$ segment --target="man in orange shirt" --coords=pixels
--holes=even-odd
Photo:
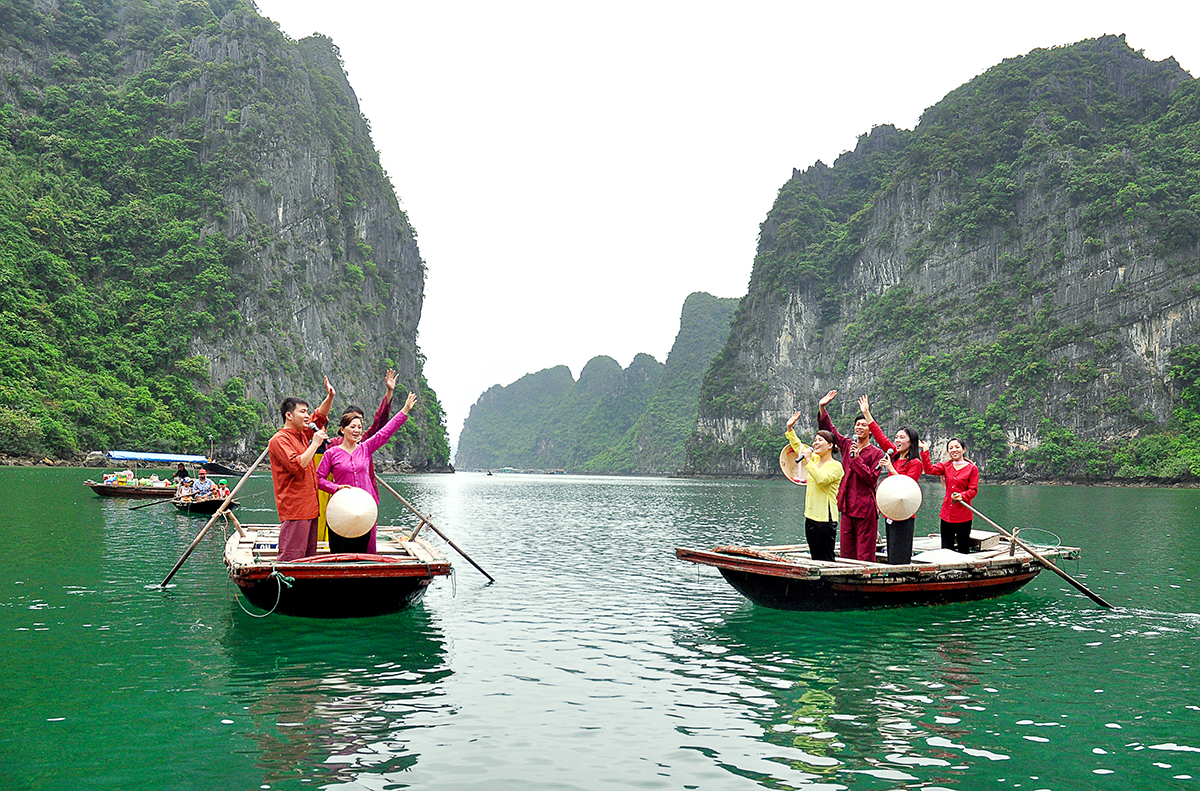
[[[277,561],[284,562],[316,554],[319,510],[316,468],[313,459],[320,446],[327,438],[324,428],[335,392],[326,377],[327,397],[311,415],[306,401],[291,396],[282,402],[280,409],[283,425],[269,441],[268,446],[276,503],[280,524]]]

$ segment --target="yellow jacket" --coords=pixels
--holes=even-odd
[[[837,495],[840,483],[844,475],[844,469],[839,461],[832,459],[819,467],[815,453],[811,460],[804,461],[801,450],[803,443],[798,439],[793,430],[789,429],[785,434],[792,448],[801,459],[807,478],[805,516],[816,521],[836,522],[840,519],[837,507]]]

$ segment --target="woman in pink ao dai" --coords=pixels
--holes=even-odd
[[[370,463],[372,454],[386,443],[405,421],[416,400],[416,394],[410,392],[402,409],[378,432],[364,440],[363,419],[356,415],[344,415],[340,423],[339,433],[344,437],[342,444],[331,447],[323,455],[317,474],[320,489],[331,494],[340,489],[353,486],[364,489],[372,495],[378,504],[380,497],[370,475]],[[376,526],[361,537],[350,538],[338,535],[333,530],[329,530],[329,549],[330,553],[376,552]],[[333,481],[327,480],[332,472]]]

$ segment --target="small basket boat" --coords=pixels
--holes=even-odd
[[[449,575],[452,564],[430,543],[419,537],[409,542],[401,533],[380,528],[377,537],[377,550],[375,554],[355,553],[330,554],[323,542],[314,556],[281,563],[277,562],[278,525],[240,525],[245,535],[234,532],[226,542],[224,556],[229,575],[252,604],[263,610],[290,615],[321,618],[364,617],[396,612],[419,601],[435,577]]]
[[[1042,563],[1000,534],[976,530],[971,533],[973,553],[962,554],[941,548],[939,535],[915,539],[913,563],[901,565],[838,558],[833,561],[812,560],[806,544],[756,547],[723,546],[708,550],[676,548],[676,556],[682,560],[716,567],[730,585],[756,604],[782,610],[827,611],[938,604],[993,598],[1015,592],[1036,577],[1043,568]],[[1079,547],[1036,548],[1037,552],[1049,562],[1080,557]]]

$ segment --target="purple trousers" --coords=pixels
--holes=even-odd
[[[315,555],[317,550],[318,518],[303,520],[286,520],[280,523],[277,562],[290,561]]]
[[[852,517],[845,514],[841,514],[840,553],[841,557],[876,562],[876,549],[878,529],[878,517],[874,515],[867,517]]]

